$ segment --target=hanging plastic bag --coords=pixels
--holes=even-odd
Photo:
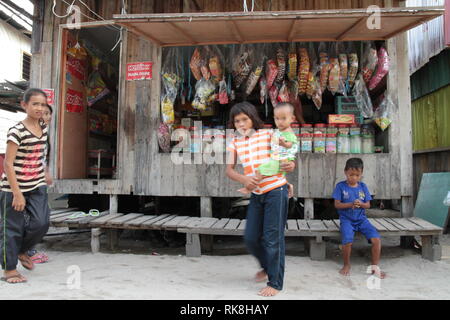
[[[343,43],[338,43],[337,46],[338,55],[340,70],[340,90],[342,94],[346,95],[346,88],[349,70],[348,59],[347,53],[345,52],[345,48]]]
[[[327,87],[328,80],[329,76],[330,66],[329,60],[329,56],[326,43],[322,42],[319,46],[320,68],[320,84],[322,93],[324,92]]]
[[[378,57],[376,49],[373,43],[368,41],[365,45],[365,47],[363,59],[363,63],[362,72],[364,81],[368,84],[378,63]]]
[[[251,61],[252,57],[251,56],[253,52],[252,47],[245,45],[241,45],[238,53],[234,61],[233,68],[233,76],[236,88],[239,88],[251,71],[252,66]]]
[[[177,94],[178,89],[181,79],[174,73],[163,73],[162,77],[164,89],[164,93],[161,99],[161,110],[164,124],[174,124],[174,104]]]
[[[348,49],[348,59],[349,63],[348,80],[348,89],[351,89],[353,86],[357,76],[359,68],[359,61],[357,53],[353,43],[351,43]]]
[[[170,146],[171,140],[170,129],[168,125],[164,123],[160,123],[158,130],[157,137],[158,135],[158,142],[159,146],[164,153],[169,153],[171,150]]]
[[[202,78],[197,82],[196,87],[196,93],[194,99],[192,103],[192,107],[198,110],[203,111],[208,107],[214,102],[216,98],[215,91],[215,85],[211,80],[207,80]]]
[[[355,97],[356,102],[359,109],[364,118],[372,118],[373,116],[373,106],[362,74],[360,73],[357,78],[352,92]]]
[[[450,206],[450,191],[448,191],[447,195],[444,200],[443,203],[445,206]]]
[[[297,77],[297,63],[298,59],[296,49],[295,43],[291,43],[289,48],[288,61],[288,76],[289,80],[295,80]]]
[[[289,102],[290,97],[289,96],[289,92],[287,84],[286,86],[286,81],[283,81],[282,85],[279,91],[277,99],[278,102]]]
[[[263,53],[261,45],[255,48],[257,49],[256,50],[255,65],[247,80],[246,85],[245,93],[246,95],[250,95],[258,83],[258,81],[262,74],[264,63],[265,57]]]
[[[266,64],[266,73],[267,89],[272,88],[273,85],[278,73],[278,68],[275,61],[273,60],[268,60]]]
[[[299,101],[299,85],[297,80],[290,80],[288,83],[289,98],[289,102],[294,105]]]
[[[227,85],[225,80],[221,80],[219,83],[219,103],[223,105],[224,104],[228,104],[229,102],[227,91]]]
[[[264,104],[267,94],[267,82],[265,77],[266,76],[262,75],[259,81],[260,95],[260,100],[261,104]]]
[[[202,78],[201,67],[201,57],[199,48],[195,48],[195,49],[191,58],[190,63],[190,68],[194,77],[197,81],[201,79]]]
[[[275,108],[278,103],[277,97],[278,99],[278,93],[279,91],[276,85],[274,84],[269,90],[269,95],[273,108]]]
[[[390,62],[388,54],[385,48],[383,46],[378,52],[378,64],[377,69],[375,73],[370,81],[369,86],[369,90],[371,90],[375,89],[384,77],[388,74]]]
[[[340,74],[340,70],[339,59],[337,58],[331,58],[330,61],[330,68],[329,79],[328,84],[329,82],[328,88],[330,92],[334,95],[339,89],[341,79]]]
[[[308,79],[310,71],[310,60],[308,51],[306,47],[302,46],[299,48],[300,64],[298,76],[299,82],[299,94],[301,95],[305,94],[307,89],[308,83]]]
[[[375,111],[373,116],[375,123],[379,126],[382,131],[385,131],[389,126],[392,123],[391,116],[393,109],[394,106],[392,100],[387,96],[385,96],[385,97]]]
[[[278,46],[276,55],[277,59],[277,63],[278,71],[276,79],[276,82],[281,83],[284,79],[286,72],[286,54],[282,47],[280,46]]]

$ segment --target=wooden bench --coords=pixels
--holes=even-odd
[[[379,232],[381,236],[420,236],[422,240],[422,258],[433,261],[440,260],[441,256],[441,248],[439,244],[439,236],[443,233],[443,229],[419,218],[369,218],[369,220]],[[185,226],[177,228],[177,232],[186,233],[186,255],[190,257],[197,257],[201,256],[200,234],[215,235],[230,235],[243,236],[245,228],[246,220],[232,219],[201,218],[196,221],[193,220]],[[323,239],[326,237],[340,237],[340,220],[288,220],[285,235],[289,237],[295,236],[308,238],[308,249],[312,260],[324,260],[326,256],[326,244]]]
[[[129,214],[115,213],[110,214],[108,211],[101,212],[99,216],[95,217],[89,216],[88,217],[70,218],[77,210],[73,208],[65,209],[55,210],[51,212],[50,221],[50,225],[54,227],[63,227],[83,229],[91,229],[91,249],[94,253],[99,251],[100,247],[100,234],[107,232],[109,244],[113,250],[118,241],[118,235],[117,231],[120,229],[143,230],[162,230],[175,231],[179,228],[187,227],[201,218],[196,217],[173,215],[168,214],[154,215],[145,215],[141,213],[127,213]]]

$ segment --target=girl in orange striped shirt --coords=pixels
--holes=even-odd
[[[244,238],[248,250],[258,261],[262,269],[256,276],[256,281],[261,282],[268,279],[267,286],[258,293],[263,296],[275,296],[283,287],[285,256],[285,247],[284,232],[287,218],[288,206],[288,194],[287,181],[282,173],[266,177],[257,176],[257,169],[261,164],[270,160],[270,142],[273,134],[273,130],[261,130],[263,124],[254,106],[247,102],[235,104],[230,112],[229,127],[236,130],[236,135],[232,140],[227,149],[229,153],[226,172],[228,177],[233,180],[242,183],[245,188],[252,191],[247,213],[247,220]],[[287,172],[294,171],[295,163],[291,161],[281,164],[281,170]],[[235,169],[238,159],[242,164],[245,174],[240,174]]]

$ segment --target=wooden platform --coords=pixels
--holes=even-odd
[[[200,241],[199,234],[214,235],[226,235],[243,236],[247,220],[225,218],[221,219],[183,216],[167,214],[155,215],[145,215],[141,213],[131,213],[125,214],[119,213],[109,214],[107,210],[96,217],[90,217],[70,218],[77,209],[63,209],[52,211],[50,219],[51,226],[58,227],[81,228],[93,228],[91,244],[94,252],[99,250],[99,237],[102,232],[108,231],[117,238],[115,232],[119,229],[152,230],[171,230],[186,234],[186,256],[201,256]],[[381,236],[422,236],[422,254],[424,258],[431,260],[439,260],[441,255],[441,249],[439,245],[439,237],[442,233],[443,229],[419,218],[369,218],[369,220],[379,232]],[[287,221],[285,235],[289,237],[303,237],[310,238],[310,253],[312,260],[325,260],[325,246],[324,237],[340,237],[339,220],[315,220],[291,219]]]

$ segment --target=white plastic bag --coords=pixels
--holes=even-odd
[[[448,191],[447,195],[443,202],[445,206],[450,206],[450,191]]]

